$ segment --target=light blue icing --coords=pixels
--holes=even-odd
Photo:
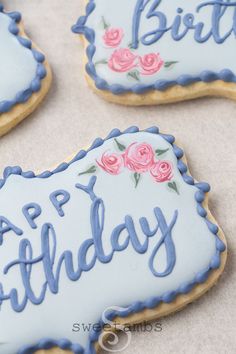
[[[21,270],[25,275],[27,294],[19,305],[17,301],[17,293],[13,289],[10,295],[16,306],[16,310],[21,311],[25,307],[30,296],[33,303],[40,303],[45,294],[48,285],[52,293],[57,293],[58,289],[58,280],[62,263],[67,263],[68,270],[72,264],[72,255],[69,251],[65,251],[60,260],[57,267],[56,275],[50,271],[51,267],[47,266],[47,262],[52,262],[55,257],[55,244],[56,236],[52,224],[45,224],[42,231],[41,235],[43,247],[42,254],[33,260],[32,253],[32,247],[27,239],[21,240],[22,243],[20,248],[19,259],[14,261],[5,268],[5,272],[9,271],[15,264],[21,263]],[[210,188],[209,183],[195,183],[192,177],[187,174],[188,170],[186,165],[181,159],[183,156],[183,151],[175,145],[175,138],[170,135],[160,134],[158,127],[151,127],[144,131],[153,134],[158,134],[169,143],[171,144],[175,155],[178,161],[178,168],[184,180],[187,184],[195,186],[198,190],[195,194],[196,208],[197,213],[204,219],[209,230],[215,238],[216,251],[209,264],[205,269],[198,273],[192,281],[182,284],[176,289],[163,294],[162,296],[148,298],[144,301],[138,301],[133,303],[125,310],[121,312],[115,311],[110,311],[109,318],[111,320],[117,316],[126,317],[131,314],[142,311],[144,309],[152,309],[162,302],[169,303],[173,301],[178,294],[185,294],[191,291],[193,287],[197,284],[205,282],[211,270],[219,268],[221,263],[221,253],[225,250],[226,246],[221,240],[218,235],[219,230],[217,225],[213,224],[207,217],[207,212],[203,206],[205,199],[205,194],[209,192]],[[25,172],[19,167],[8,167],[4,170],[3,177],[0,181],[0,189],[4,186],[9,176],[13,174],[22,176],[26,178],[48,178],[53,175],[65,170],[73,163],[82,159],[86,156],[88,151],[95,149],[103,144],[106,140],[115,138],[124,134],[139,133],[138,127],[130,127],[122,133],[118,129],[114,129],[104,140],[99,138],[95,140],[91,147],[86,151],[82,150],[68,163],[63,163],[51,172],[49,171],[36,175],[31,171]],[[41,349],[49,349],[55,346],[65,350],[70,350],[75,354],[91,354],[95,353],[95,344],[100,334],[98,331],[90,331],[88,346],[84,348],[78,344],[65,339],[54,340],[49,338],[43,339],[34,345],[26,345],[18,351],[18,354],[32,354]],[[36,297],[31,291],[29,280],[32,263],[45,261],[45,269],[48,283],[45,283],[40,294]],[[92,177],[88,186],[77,184],[76,187],[86,192],[93,202],[94,207],[101,202],[94,192],[93,188],[96,181],[96,177]],[[126,248],[128,244],[128,240],[124,240],[123,244],[119,244],[119,233],[124,229],[125,225],[120,224],[117,228],[113,230],[112,238],[113,250],[118,251]],[[149,237],[155,234],[156,229],[150,230],[147,220],[141,217],[140,222],[143,232]],[[93,266],[95,261],[95,256],[88,265],[82,256],[80,266],[86,270]],[[91,244],[92,240],[86,240],[83,246],[80,250],[80,255],[86,253]],[[66,274],[70,279],[75,281],[80,275],[80,268],[78,271],[70,272]],[[49,235],[51,235],[51,239],[54,246],[52,254],[48,257],[44,257],[49,251]],[[10,224],[9,220],[5,220],[6,226],[15,231],[15,226]],[[134,245],[140,252],[145,250],[142,245],[134,243]],[[168,229],[170,231],[177,216],[176,212]],[[101,252],[101,261],[105,262],[109,258]],[[0,297],[4,301],[4,294],[2,286],[0,284]],[[166,270],[167,274],[173,265],[171,259]],[[165,242],[171,242],[170,235],[165,237]],[[170,253],[173,253],[172,245],[168,245]],[[99,322],[101,326],[104,324],[101,319]],[[24,261],[27,257],[27,268]],[[14,232],[19,235],[19,230]],[[159,214],[160,210],[154,211]],[[6,296],[6,301],[9,297],[10,296]]]
[[[226,67],[218,72],[208,70],[204,70],[197,75],[192,75],[184,74],[179,76],[173,80],[160,79],[151,84],[147,84],[137,83],[130,87],[127,87],[121,84],[110,84],[98,75],[93,59],[97,49],[95,44],[96,34],[95,30],[87,26],[87,22],[90,15],[95,11],[96,5],[96,0],[90,0],[86,7],[86,15],[79,18],[77,22],[72,28],[73,33],[83,34],[89,43],[86,50],[88,61],[86,65],[86,71],[93,80],[97,88],[101,90],[106,90],[116,95],[132,92],[136,94],[141,94],[147,91],[152,90],[163,91],[174,85],[186,86],[201,81],[207,83],[219,80],[227,82],[236,82],[236,74]],[[230,2],[230,0],[220,1],[215,0],[211,1],[205,1],[198,6],[196,10],[199,13],[203,7],[212,6],[213,10],[212,17],[212,27],[210,31],[203,36],[202,33],[204,24],[201,22],[194,24],[194,14],[185,14],[182,20],[185,28],[180,34],[180,15],[182,11],[181,7],[177,9],[177,15],[173,24],[168,27],[165,15],[156,9],[161,0],[154,0],[152,5],[148,13],[149,18],[153,17],[157,17],[159,21],[159,28],[155,31],[148,33],[141,38],[142,45],[150,45],[157,41],[169,30],[174,41],[178,41],[185,37],[189,30],[194,30],[194,40],[199,43],[205,43],[211,36],[216,43],[220,45],[231,35],[236,34],[236,10],[234,14],[232,28],[222,37],[219,32],[219,23],[227,7],[236,7],[236,2]],[[140,19],[142,11],[151,0],[138,0],[133,17],[133,39],[131,45],[134,49],[138,47],[138,38]]]
[[[0,13],[3,13],[11,18],[11,22],[8,29],[11,34],[16,37],[20,44],[31,51],[34,58],[37,63],[37,68],[35,76],[30,85],[26,90],[18,92],[14,99],[8,100],[0,101],[0,114],[5,113],[11,110],[13,106],[20,103],[24,103],[29,100],[33,93],[40,91],[41,87],[41,81],[45,78],[47,74],[46,69],[43,63],[45,60],[45,56],[41,53],[32,47],[32,42],[28,39],[20,36],[19,33],[18,23],[21,21],[21,14],[18,12],[14,12],[8,13],[4,12],[4,7],[0,3]]]

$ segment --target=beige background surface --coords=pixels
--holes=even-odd
[[[195,101],[159,107],[141,108],[128,108],[112,105],[103,101],[89,90],[83,77],[82,56],[83,50],[77,36],[72,34],[70,28],[82,11],[82,0],[9,0],[2,3],[11,11],[18,10],[22,12],[26,31],[45,52],[54,72],[54,79],[51,91],[41,107],[29,118],[0,141],[0,161],[1,175],[6,165],[19,165],[25,170],[31,169],[38,171],[50,168],[81,148],[90,144],[93,139],[99,136],[103,137],[114,127],[124,129],[131,125],[137,125],[141,128],[157,125],[162,131],[174,134],[186,152],[192,174],[197,179],[211,183],[210,207],[216,218],[223,228],[228,239],[229,255],[225,272],[218,285],[202,298],[179,313],[162,320],[163,332],[135,333],[130,346],[125,350],[123,354],[168,354],[201,353],[228,354],[235,353],[236,343],[236,263],[235,259],[236,247],[236,103],[225,99],[202,99]]]

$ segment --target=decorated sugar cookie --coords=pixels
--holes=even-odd
[[[122,133],[116,128],[104,139],[97,138],[87,151],[82,150],[69,163],[63,163],[52,172],[46,171],[37,176],[31,171],[25,172],[19,167],[6,167],[0,185],[0,323],[4,324],[0,332],[0,354],[31,354],[43,348],[46,354],[54,347],[71,350],[75,354],[95,354],[99,347],[106,347],[103,330],[106,323],[106,330],[122,329],[123,323],[137,323],[166,315],[178,310],[199,297],[215,284],[223,270],[226,259],[226,239],[208,209],[207,198],[210,187],[207,183],[198,183],[190,176],[182,151],[175,143],[174,136],[161,134],[155,126],[142,132],[134,126]],[[88,330],[83,330],[81,326],[90,326]],[[63,316],[58,315],[63,311]]]
[[[80,17],[72,29],[76,33],[83,35],[86,52],[86,76],[91,87],[99,94],[109,101],[127,105],[143,105],[167,103],[211,95],[217,95],[236,99],[236,66],[233,53],[236,44],[235,11],[236,3],[232,0],[215,1],[197,0],[186,1],[182,0],[118,0],[86,0],[86,7],[85,16]]]
[[[48,91],[51,81],[51,74],[49,66],[44,56],[27,37],[24,32],[21,22],[21,15],[17,12],[5,12],[2,5],[0,3],[0,94],[0,136],[6,133],[12,128],[32,112],[40,103]]]

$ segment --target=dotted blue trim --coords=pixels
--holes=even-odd
[[[94,30],[86,26],[88,18],[96,8],[95,0],[90,0],[86,7],[86,15],[79,18],[76,24],[72,28],[72,32],[79,34],[83,34],[89,43],[89,44],[86,50],[88,61],[86,66],[86,70],[88,74],[94,81],[97,88],[101,90],[106,90],[111,92],[116,95],[132,92],[136,94],[141,94],[147,91],[152,90],[163,91],[172,86],[176,85],[183,86],[187,86],[193,83],[199,82],[203,82],[207,83],[212,82],[217,80],[221,80],[227,82],[236,82],[236,76],[231,70],[227,69],[223,69],[217,73],[213,71],[207,70],[202,71],[199,75],[195,76],[185,74],[181,75],[175,80],[158,80],[154,83],[149,85],[143,84],[136,84],[129,88],[119,84],[115,84],[109,85],[107,81],[98,76],[93,60],[96,51],[95,40],[96,34]]]
[[[205,221],[209,230],[215,238],[216,246],[216,253],[212,258],[210,264],[204,269],[196,274],[192,281],[181,284],[176,290],[167,292],[160,296],[156,296],[149,298],[145,301],[137,301],[128,306],[124,312],[111,311],[108,318],[112,320],[115,316],[126,317],[130,315],[141,311],[145,309],[152,309],[162,302],[166,303],[170,303],[175,299],[178,294],[186,294],[192,290],[194,286],[205,282],[211,270],[219,268],[221,263],[220,253],[226,250],[226,246],[221,240],[218,235],[219,230],[218,226],[212,223],[207,216],[207,212],[203,206],[205,200],[205,196],[210,190],[210,184],[203,182],[199,183],[195,182],[193,178],[189,176],[187,166],[182,160],[184,153],[175,143],[175,138],[171,135],[166,135],[159,133],[158,127],[153,127],[143,130],[148,133],[160,135],[165,140],[172,145],[173,151],[177,159],[177,165],[183,179],[186,183],[197,188],[195,195],[196,205],[196,211]],[[122,132],[117,129],[112,130],[110,134],[105,139],[97,138],[87,151],[82,150],[68,163],[62,163],[57,168],[52,171],[46,171],[38,175],[31,171],[23,172],[20,167],[8,167],[4,170],[3,177],[0,181],[0,190],[5,185],[6,181],[10,175],[20,175],[26,178],[38,178],[43,179],[66,170],[71,164],[84,158],[88,152],[99,147],[106,141],[120,136],[124,134],[134,134],[140,131],[138,127],[133,126]],[[95,344],[97,341],[100,333],[96,331],[90,331],[89,340],[86,350],[78,344],[73,343],[66,339],[57,340],[49,339],[44,339],[40,341],[35,345],[22,347],[17,354],[32,354],[41,349],[49,349],[56,346],[62,349],[70,350],[75,354],[95,354]],[[103,325],[102,319],[98,323]]]
[[[19,36],[19,29],[18,24],[21,20],[21,14],[18,12],[5,13],[3,5],[0,4],[0,12],[10,17],[12,20],[8,28],[10,33],[14,35],[22,46],[32,51],[33,56],[37,63],[36,76],[32,81],[30,85],[26,90],[18,92],[13,100],[8,100],[0,101],[0,114],[5,113],[10,111],[15,104],[24,103],[29,100],[33,93],[38,92],[41,88],[41,81],[45,78],[47,74],[46,69],[43,63],[45,61],[45,57],[43,54],[32,48],[32,43],[29,39]]]

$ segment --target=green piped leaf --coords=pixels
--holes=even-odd
[[[175,181],[171,182],[169,182],[168,185],[168,187],[174,191],[179,195],[179,193],[177,185]]]
[[[110,26],[106,21],[103,15],[102,18],[102,25],[104,29],[105,30],[109,28]]]
[[[132,42],[128,44],[128,48],[131,50],[133,50]]]
[[[115,142],[117,146],[120,151],[125,151],[126,150],[126,146],[122,144],[116,139],[114,139]]]
[[[136,189],[139,183],[141,178],[141,174],[140,174],[136,172],[137,173],[134,173],[135,187]]]
[[[131,72],[127,73],[127,77],[130,78],[134,79],[136,81],[140,81],[140,74],[138,70],[132,70],[134,71],[129,71]]]
[[[164,66],[165,68],[169,68],[178,63],[178,61],[168,61],[166,62],[165,62]]]
[[[164,150],[162,149],[158,149],[155,151],[158,157],[159,156],[160,156],[164,154],[168,151],[169,151],[169,148],[165,149]]]
[[[96,64],[93,65],[98,66],[96,65],[105,64],[103,65],[108,64],[108,61],[104,59],[103,59],[101,60],[100,60],[94,63]]]
[[[97,171],[97,167],[94,165],[92,166],[87,170],[78,174],[78,176],[82,176],[83,175],[95,173]]]

